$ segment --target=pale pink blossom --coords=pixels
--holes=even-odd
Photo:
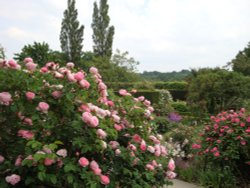
[[[83,73],[82,72],[78,72],[74,74],[74,78],[78,81],[80,81],[85,77]]]
[[[26,99],[29,101],[33,100],[35,97],[35,93],[29,91],[25,93]]]
[[[102,170],[99,168],[95,168],[97,169],[92,169],[92,170],[94,174],[99,176],[100,175],[101,175]]]
[[[121,131],[123,128],[121,125],[115,124],[114,127],[117,131]]]
[[[146,167],[146,169],[153,171],[155,167],[153,165],[149,164],[147,164]]]
[[[25,139],[29,140],[33,138],[34,137],[34,133],[32,131],[24,130],[19,130],[18,132],[18,136],[19,136]]]
[[[38,107],[36,108],[39,112],[40,111],[44,113],[47,113],[49,108],[49,104],[48,104],[45,102],[39,102]]]
[[[175,163],[173,159],[171,158],[168,164],[168,168],[170,171],[174,171],[175,169]]]
[[[64,78],[64,75],[56,71],[54,73],[55,78]]]
[[[141,96],[137,98],[139,101],[144,101],[145,97],[143,96]]]
[[[36,64],[32,62],[29,62],[25,64],[26,69],[32,72],[36,70],[37,64]]]
[[[24,63],[34,62],[33,61],[33,59],[31,57],[27,57],[24,59]]]
[[[98,85],[98,89],[101,90],[106,90],[107,88],[107,86],[102,82],[101,81]]]
[[[33,125],[33,122],[31,118],[24,118],[23,122],[25,123],[23,124],[31,125],[29,126]]]
[[[120,149],[116,149],[115,152],[115,153],[117,156],[120,155],[121,151]]]
[[[116,149],[117,149],[117,148],[120,144],[116,141],[110,141],[109,144],[113,150]]]
[[[78,164],[79,162],[80,166],[85,167],[89,165],[89,162],[87,158],[83,157],[81,157],[78,161]]]
[[[171,171],[167,171],[167,173],[166,174],[168,179],[174,179],[175,178],[177,174]]]
[[[91,67],[89,70],[90,73],[94,74],[98,74],[98,69],[94,67]]]
[[[111,182],[110,181],[109,177],[105,175],[102,175],[100,176],[101,180],[101,184],[106,185],[107,185]]]
[[[12,98],[10,97],[12,97],[10,93],[8,92],[1,92],[0,95],[0,104],[8,106],[12,101]]]
[[[131,144],[129,144],[128,148],[133,151],[137,151],[135,150],[137,149],[135,145]]]
[[[119,92],[120,95],[123,96],[130,96],[131,94],[127,92],[128,91],[124,89],[120,89]]]
[[[62,95],[62,91],[54,91],[53,90],[52,95],[55,99],[59,99]]]
[[[55,153],[59,156],[63,157],[63,158],[67,157],[67,150],[65,149],[61,149],[59,150]]]
[[[6,63],[7,67],[11,68],[12,69],[20,70],[21,68],[21,66],[14,60],[12,59],[10,60]]]
[[[5,178],[6,182],[12,184],[10,185],[14,185],[21,181],[21,177],[19,175],[13,174],[10,176],[8,176]]]
[[[121,122],[120,121],[120,117],[117,115],[113,114],[112,116],[114,121],[117,123]]]
[[[46,67],[42,67],[40,70],[41,73],[47,73],[48,72],[48,68]]]
[[[67,73],[67,78],[69,82],[76,82],[78,81],[74,78],[74,74],[70,73]]]
[[[96,169],[100,168],[99,167],[98,163],[94,160],[90,162],[90,167],[92,170]]]
[[[22,162],[22,156],[20,155],[16,158],[15,162],[15,166],[21,166]]]
[[[97,129],[96,134],[97,132],[97,136],[101,139],[105,139],[107,135],[107,134],[104,130],[100,129]]]
[[[75,64],[72,62],[68,62],[66,65],[67,68],[72,69],[74,68]]]
[[[109,100],[108,102],[107,100],[107,103],[109,107],[113,107],[114,106],[114,102]]]
[[[86,88],[87,90],[90,86],[90,84],[87,80],[83,79],[79,81],[79,84],[81,88]]]
[[[147,149],[150,153],[154,153],[155,152],[155,148],[152,146],[148,146]]]

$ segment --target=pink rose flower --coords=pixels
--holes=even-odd
[[[107,133],[101,129],[97,129],[96,134],[97,132],[97,136],[101,139],[105,139],[107,135]]]
[[[47,73],[48,72],[48,68],[46,67],[42,67],[40,70],[41,73]]]
[[[135,134],[135,136],[134,134],[132,138],[133,140],[134,141],[137,143],[140,143],[142,141],[141,137],[137,134]]]
[[[120,89],[119,92],[119,93],[121,96],[125,96],[132,95],[126,91],[128,90],[123,89]]]
[[[90,162],[90,167],[93,171],[93,169],[98,169],[99,167],[98,163],[97,162],[93,160],[93,161]]]
[[[170,171],[174,171],[175,169],[175,163],[173,159],[171,158],[168,164],[168,168]]]
[[[13,60],[9,60],[7,63],[7,66],[12,69],[20,70],[21,68],[21,67],[16,61],[12,59]]]
[[[53,90],[52,95],[55,99],[59,99],[62,95],[62,92],[60,91],[54,91]]]
[[[29,101],[33,100],[35,97],[35,93],[31,92],[26,92],[25,96],[26,94],[26,99]]]
[[[33,59],[31,57],[27,57],[24,59],[24,63],[34,62],[33,61]]]
[[[111,182],[110,181],[109,177],[105,175],[101,175],[100,178],[101,178],[101,182],[103,185],[107,185]]]
[[[117,149],[118,145],[119,146],[121,145],[116,141],[110,141],[109,144],[113,150]]]
[[[150,164],[147,164],[146,167],[146,169],[153,171],[154,170],[154,166]]]
[[[99,176],[100,175],[101,175],[102,170],[99,168],[95,168],[97,169],[92,169],[92,170],[94,174]]]
[[[55,153],[59,156],[63,157],[63,158],[67,157],[67,150],[65,149],[61,149],[59,150]]]
[[[45,158],[44,163],[45,166],[49,166],[53,164],[55,161],[54,160],[49,158]]]
[[[107,88],[107,86],[102,82],[101,81],[98,85],[98,89],[101,90],[106,90]]]
[[[141,96],[137,98],[139,101],[144,101],[145,97],[143,96]]]
[[[112,116],[115,122],[118,123],[120,122],[120,117],[117,115],[113,114]]]
[[[154,153],[155,152],[155,148],[152,146],[148,146],[147,149],[150,153]]]
[[[18,136],[19,136],[25,139],[29,140],[33,138],[34,137],[34,133],[30,131],[26,130],[19,130],[18,132]]]
[[[168,179],[174,179],[175,178],[177,174],[171,171],[167,171],[167,173],[166,174]]]
[[[84,112],[82,115],[82,119],[86,124],[87,122],[88,126],[93,127],[97,127],[99,123],[99,122],[98,118],[95,116],[91,116],[93,115],[88,112]]]
[[[0,164],[4,162],[5,158],[1,155],[0,156]]]
[[[67,68],[72,69],[74,68],[75,64],[72,62],[68,62],[66,65]]]
[[[80,81],[85,77],[83,73],[82,72],[78,72],[74,74],[74,78],[78,81]]]
[[[11,101],[12,103],[11,94],[8,92],[1,92],[0,95],[0,104],[8,106],[10,103]]]
[[[37,66],[38,65],[32,62],[29,62],[25,64],[26,69],[32,72],[35,71],[35,70]]]
[[[15,166],[21,166],[22,162],[22,156],[20,155],[16,158],[15,162]]]
[[[220,152],[218,151],[217,150],[214,154],[214,156],[218,157],[219,155],[220,157]]]
[[[146,151],[147,149],[146,142],[143,140],[140,145],[140,149],[143,151]]]
[[[79,162],[80,166],[85,167],[89,165],[89,162],[87,158],[83,157],[81,157],[78,161],[78,164]]]
[[[89,70],[90,73],[94,74],[98,74],[98,69],[94,67],[91,67]]]
[[[70,73],[68,73],[67,76],[68,81],[71,82],[76,82],[78,81],[74,78],[74,74]]]
[[[19,175],[13,174],[10,176],[8,176],[5,178],[6,182],[12,184],[10,185],[14,185],[21,181],[21,177]]]
[[[107,103],[109,107],[113,107],[114,106],[114,102],[109,100],[108,102],[107,100]]]
[[[201,145],[199,144],[192,144],[192,149],[200,149],[201,147]]]
[[[23,122],[25,123],[23,124],[31,125],[29,126],[33,125],[33,122],[31,118],[24,118]]]
[[[123,128],[121,125],[115,124],[114,127],[117,131],[121,131]]]
[[[38,111],[44,112],[42,113],[47,113],[49,108],[49,104],[48,104],[45,102],[41,102],[37,105],[39,106],[36,108]]]
[[[116,149],[115,152],[115,153],[117,156],[120,155],[121,151],[120,149]]]
[[[79,83],[80,87],[88,89],[90,86],[90,84],[87,80],[83,79],[79,81]]]

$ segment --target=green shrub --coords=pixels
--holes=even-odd
[[[171,105],[178,113],[183,114],[190,112],[188,110],[188,109],[187,105],[185,101],[178,101],[174,102],[171,102]]]

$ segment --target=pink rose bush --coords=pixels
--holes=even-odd
[[[232,110],[228,111],[224,111],[215,116],[210,116],[210,124],[204,126],[204,131],[200,135],[199,139],[192,146],[193,150],[200,156],[204,156],[209,164],[222,167],[230,167],[230,169],[236,176],[239,171],[242,173],[237,175],[249,178],[249,173],[250,167],[249,163],[250,159],[250,114],[246,112],[246,111],[243,107],[241,110],[237,111]]]
[[[123,187],[157,187],[170,184],[170,180],[177,176],[174,172],[175,166],[171,154],[162,142],[162,136],[155,136],[153,107],[150,102],[143,97],[136,98],[126,90],[120,90],[118,97],[109,91],[97,69],[92,67],[86,72],[75,67],[70,61],[65,67],[60,67],[56,62],[47,62],[44,67],[39,68],[31,58],[25,58],[23,63],[12,60],[2,62],[0,68],[0,79],[5,81],[0,83],[0,123],[1,127],[0,136],[0,187],[69,187],[90,187],[94,184],[97,188],[105,186],[110,188]],[[242,147],[247,144],[243,143],[245,137],[239,138]]]

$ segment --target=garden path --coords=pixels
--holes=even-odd
[[[203,187],[199,186],[186,182],[182,181],[183,180],[174,179],[173,182],[173,186],[166,186],[163,188],[201,188]]]

